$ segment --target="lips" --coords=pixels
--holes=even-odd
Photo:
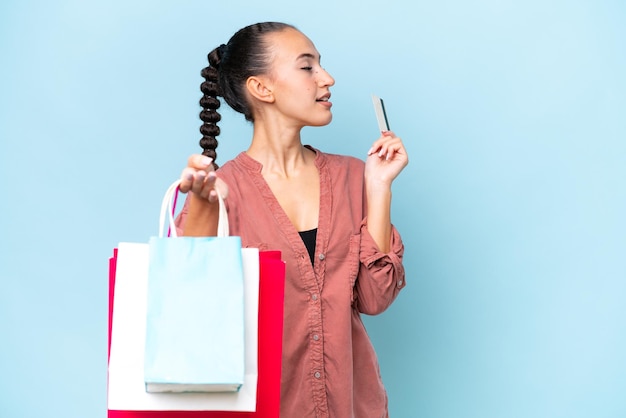
[[[329,93],[327,94],[326,94],[317,99],[316,100],[316,101],[321,102],[328,102],[331,96],[331,94]]]

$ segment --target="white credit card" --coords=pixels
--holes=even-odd
[[[390,129],[387,117],[384,106],[383,100],[376,95],[372,95],[373,104],[380,132],[389,131]]]

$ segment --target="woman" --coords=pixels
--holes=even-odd
[[[377,314],[387,309],[405,284],[402,262],[403,246],[400,236],[390,222],[391,183],[409,161],[402,141],[391,132],[384,132],[372,145],[365,162],[351,157],[326,154],[301,142],[301,129],[305,126],[321,126],[329,124],[332,118],[330,96],[334,80],[321,66],[319,53],[307,37],[290,25],[268,22],[245,27],[209,54],[209,66],[201,72],[206,81],[202,85],[202,155],[191,156],[181,178],[181,191],[191,192],[176,224],[186,236],[215,236],[217,227],[217,188],[226,198],[231,235],[241,236],[243,246],[281,250],[286,266],[283,354],[281,385],[281,417],[379,418],[388,416],[386,393],[381,380],[376,356],[360,317],[360,313]],[[215,171],[219,96],[254,124],[250,147]]]

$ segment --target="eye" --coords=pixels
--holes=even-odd
[[[302,67],[301,69],[307,71],[311,71],[312,69],[312,67],[310,66],[304,66],[306,67]]]

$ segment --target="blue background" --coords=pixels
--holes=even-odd
[[[378,353],[393,417],[472,418],[626,417],[626,4],[620,0],[332,1],[148,1],[10,0],[0,3],[0,168],[1,172],[0,417],[105,417],[106,401],[107,258],[119,241],[144,242],[157,231],[158,206],[165,188],[179,175],[188,155],[197,151],[200,71],[206,64],[206,53],[244,25],[269,19],[294,23],[313,40],[323,56],[323,64],[336,79],[333,95],[335,121],[328,127],[304,129],[304,140],[326,151],[363,157],[378,133],[369,94],[384,97],[392,127],[404,140],[412,161],[394,184],[393,220],[405,237],[408,286],[387,313],[365,319]],[[219,158],[223,162],[247,147],[252,129],[241,116],[224,108]]]

